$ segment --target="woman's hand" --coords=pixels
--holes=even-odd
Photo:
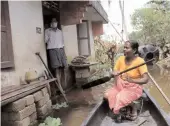
[[[131,78],[127,75],[125,81],[132,83],[134,83],[133,79]]]
[[[129,77],[127,73],[124,73],[121,75],[124,80],[130,83],[134,83],[133,79]]]
[[[117,78],[119,74],[119,72],[118,71],[115,71],[110,75],[115,78],[114,79],[115,85],[117,85],[117,79],[119,78]]]
[[[109,75],[112,77],[116,78],[119,74],[119,72],[118,71],[114,71]]]
[[[140,85],[145,84],[147,83],[149,79],[148,78],[148,74],[146,73],[144,74],[143,74],[142,78],[137,79],[133,79],[128,76],[127,75],[125,81],[127,81],[131,83],[142,84]]]
[[[112,75],[114,76],[114,77],[119,75],[119,72],[117,71],[113,71]]]

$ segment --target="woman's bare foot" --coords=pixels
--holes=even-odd
[[[128,115],[127,114],[126,119],[133,121],[137,119],[137,115]]]
[[[121,123],[122,121],[122,117],[119,113],[118,115],[117,113],[115,121],[117,123]]]
[[[132,104],[132,115],[136,116],[137,114],[137,108],[136,104]]]
[[[128,116],[127,114],[126,118],[132,121],[134,121],[137,117],[137,108],[135,104],[132,104],[131,107],[132,107],[132,111],[130,115],[128,112]]]

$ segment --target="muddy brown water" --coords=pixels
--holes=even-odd
[[[161,69],[156,65],[152,67],[149,67],[149,70],[152,76],[155,80],[159,86],[163,91],[168,98],[170,99],[170,71],[166,69]],[[145,88],[147,88],[152,96],[159,105],[161,108],[162,109],[170,116],[170,106],[163,96],[157,88],[152,82],[151,84],[145,85]]]
[[[108,82],[108,83],[94,87],[88,90],[84,90],[84,91],[77,89],[78,90],[74,90],[68,94],[67,95],[68,98],[71,103],[69,107],[67,108],[63,108],[59,110],[54,110],[54,117],[60,117],[62,121],[63,126],[80,126],[82,123],[84,119],[86,119],[89,114],[90,111],[92,110],[96,103],[102,99],[104,91],[112,86],[113,81]],[[170,100],[170,71],[164,70],[155,65],[156,66],[149,67],[149,70],[151,74],[155,80],[156,81],[167,96]],[[166,101],[159,91],[155,85],[150,83],[150,84],[145,85],[145,88],[147,88],[152,96],[162,109],[169,115],[170,115],[170,106]]]

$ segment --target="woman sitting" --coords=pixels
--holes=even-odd
[[[145,62],[144,61],[142,58],[141,58],[137,56],[138,52],[138,48],[139,44],[137,42],[131,41],[126,41],[124,47],[124,56],[120,56],[117,61],[114,67],[114,71],[113,74],[115,77],[115,85],[110,89],[105,92],[105,98],[108,100],[110,109],[114,111],[112,112],[116,115],[119,115],[119,110],[124,107],[128,105],[131,105],[132,107],[132,112],[130,117],[128,119],[135,120],[137,116],[137,109],[134,104],[130,104],[134,101],[138,99],[142,96],[143,91],[142,86],[142,84],[146,84],[148,81],[148,76],[147,71],[148,73],[147,66],[145,65],[141,66],[126,73],[119,76],[118,77],[118,73],[127,69],[138,65]],[[119,117],[121,116],[116,116]]]

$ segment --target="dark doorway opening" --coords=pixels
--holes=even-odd
[[[56,19],[58,23],[58,29],[62,30],[61,29],[60,18],[60,10],[59,6],[60,2],[58,1],[42,1],[43,14],[44,28],[44,33],[46,29],[50,28],[50,26],[52,18],[56,18]],[[50,59],[48,49],[47,52],[47,58],[48,66],[53,75],[54,77],[55,75],[55,70],[52,69],[50,63]]]

